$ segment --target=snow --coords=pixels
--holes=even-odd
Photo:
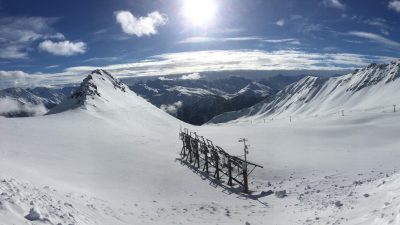
[[[192,88],[180,86],[176,86],[176,87],[169,88],[166,90],[171,91],[176,91],[182,94],[182,95],[186,95],[190,96],[194,95],[201,96],[211,95],[215,95],[215,94],[207,90],[200,88]]]
[[[272,101],[268,99],[252,107],[234,112],[230,112],[217,116],[210,121],[216,123],[226,122],[234,120],[253,119],[278,118],[296,117],[300,118],[334,114],[345,110],[346,112],[353,111],[380,110],[383,108],[393,108],[394,104],[399,104],[400,93],[398,88],[400,84],[400,59],[387,64],[378,65],[374,64],[350,74],[344,75],[339,77],[323,78],[308,76],[278,92]]]
[[[235,95],[252,95],[257,94],[264,97],[269,95],[272,93],[272,89],[271,88],[267,86],[256,82],[253,82],[251,83],[237,92]]]
[[[62,102],[56,113],[40,117],[22,118],[0,118],[0,224],[196,224],[400,224],[398,217],[400,201],[399,151],[400,113],[376,111],[353,112],[343,116],[337,115],[297,118],[291,122],[287,119],[261,120],[196,127],[185,124],[150,104],[120,84],[100,71],[86,81],[96,86],[97,94],[84,88],[79,96]],[[238,187],[230,188],[223,182],[216,182],[210,177],[177,161],[182,145],[177,135],[181,126],[203,135],[232,154],[240,155],[243,150],[239,138],[247,137],[250,144],[249,160],[262,165],[265,169],[258,169],[251,175],[250,188],[253,192],[250,196],[241,193]],[[33,207],[39,213],[41,219],[31,222],[25,218]],[[284,193],[278,191],[286,191],[286,197],[280,198],[272,193]]]

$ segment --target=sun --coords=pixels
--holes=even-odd
[[[182,15],[186,18],[189,23],[195,26],[205,27],[206,26],[210,25],[210,23],[214,20],[217,9],[217,5],[215,0],[183,0],[182,13]]]

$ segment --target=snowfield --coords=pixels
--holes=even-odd
[[[314,117],[294,118],[291,122],[286,118],[248,121],[244,119],[233,123],[196,127],[185,124],[155,107],[129,90],[126,86],[102,71],[95,71],[82,84],[76,95],[64,101],[46,116],[25,118],[0,118],[0,225],[22,224],[241,224],[400,224],[400,162],[400,114],[380,109],[365,111],[349,112],[344,116],[336,114]],[[178,134],[180,127],[186,127],[203,135],[233,154],[240,155],[243,147],[237,140],[243,137],[249,138],[250,146],[249,160],[265,167],[252,173],[250,183],[251,195],[241,194],[239,187],[229,188],[225,182],[217,182],[200,171],[194,170],[178,161],[181,145]],[[287,196],[276,194],[285,191]]]

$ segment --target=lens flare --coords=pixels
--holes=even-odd
[[[182,11],[182,15],[186,18],[189,23],[195,26],[207,26],[214,20],[216,12],[217,12],[217,3],[213,0],[184,0],[183,3]]]

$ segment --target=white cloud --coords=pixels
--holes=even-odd
[[[74,42],[66,41],[54,42],[50,40],[45,40],[39,44],[39,49],[43,51],[45,51],[55,55],[64,56],[70,56],[78,54],[82,54],[86,52],[87,46],[84,42]]]
[[[395,11],[400,13],[400,1],[398,0],[392,0],[391,2],[390,0],[388,7],[393,10],[395,10]]]
[[[322,48],[322,51],[329,52],[338,52],[339,50],[337,47],[329,46]]]
[[[345,10],[346,8],[346,7],[342,2],[341,4],[340,0],[323,0],[323,4],[327,7],[333,7],[338,9]]]
[[[172,79],[164,77],[158,77],[159,80],[164,81],[171,81],[175,79]]]
[[[254,41],[263,40],[259,37],[253,36],[247,36],[243,37],[228,37],[221,39],[224,41]]]
[[[199,43],[218,42],[230,42],[249,41],[258,41],[262,40],[262,38],[253,36],[235,37],[225,37],[221,38],[211,37],[201,36],[198,36],[194,37],[190,37],[178,42],[180,44],[192,44]]]
[[[94,35],[100,35],[108,32],[108,29],[102,28],[104,29],[100,29],[95,31],[90,34]]]
[[[56,34],[45,35],[44,34],[42,38],[45,39],[52,39],[61,40],[65,39],[65,36],[61,33],[54,33]]]
[[[190,37],[178,42],[178,43],[182,44],[186,44],[201,43],[214,42],[219,41],[218,38],[209,37],[197,36],[195,37]]]
[[[388,26],[386,24],[387,21],[385,19],[379,18],[371,18],[366,20],[363,18],[364,23],[368,24],[369,25],[378,27],[383,28],[387,28]]]
[[[24,50],[24,46],[20,45],[12,45],[10,46],[2,46],[4,47],[0,49],[0,58],[7,59],[21,59],[26,58],[28,57],[28,53]]]
[[[0,73],[0,89],[4,88],[13,87],[31,86],[35,86],[39,82],[39,78],[43,78],[42,77],[41,75],[33,75],[26,73],[22,71],[7,71],[1,70]]]
[[[168,105],[166,105],[164,104],[160,106],[161,109],[166,112],[172,115],[177,115],[178,110],[183,106],[183,105],[182,101],[178,101],[172,104]]]
[[[239,33],[245,31],[245,29],[243,28],[225,28],[221,29],[217,30],[219,31],[215,31],[215,32],[220,33]]]
[[[384,35],[388,36],[390,34],[389,31],[385,30],[386,29],[381,29],[381,33]]]
[[[292,50],[278,51],[244,50],[216,50],[212,51],[200,51],[171,53],[159,55],[151,57],[152,60],[141,61],[133,63],[121,64],[117,64],[101,67],[121,78],[140,76],[163,76],[181,74],[200,73],[210,71],[260,70],[338,70],[359,68],[367,65],[372,62],[382,62],[392,60],[393,58],[378,56],[372,56],[356,54],[340,53],[318,53]],[[65,72],[76,74],[84,74],[98,67],[92,67],[83,66],[70,68]]]
[[[180,44],[194,44],[199,43],[220,42],[232,42],[253,41],[273,43],[279,44],[277,43],[285,43],[296,44],[297,46],[301,42],[297,39],[276,39],[272,40],[268,39],[265,39],[261,37],[253,36],[233,37],[224,37],[220,38],[212,37],[198,36],[196,37],[190,37],[178,42]]]
[[[57,68],[61,65],[49,65],[51,66],[46,66],[45,69],[50,69]]]
[[[30,75],[28,75],[28,74],[22,71],[0,71],[0,79],[8,78],[19,79],[17,78],[22,78]]]
[[[0,70],[0,90],[3,89],[13,87],[25,87],[27,88],[32,87],[43,86],[48,87],[61,85],[72,84],[77,84],[81,82],[83,78],[87,75],[87,72],[83,73],[73,73],[69,72],[53,73],[28,73],[21,71],[8,71]]]
[[[368,20],[363,19],[361,20],[365,23],[371,26],[374,26],[380,28],[380,32],[385,35],[388,36],[390,34],[388,30],[389,30],[393,29],[386,24],[388,22],[384,19],[380,18],[372,18],[370,19],[366,19]]]
[[[120,59],[123,58],[119,56],[117,57],[93,57],[85,60],[82,62],[101,62],[108,61],[112,62],[110,61],[115,61]]]
[[[47,110],[43,104],[36,105],[29,103],[23,103],[15,99],[8,97],[3,97],[5,98],[0,98],[0,115],[15,114],[23,113],[29,115],[36,116],[46,114]]]
[[[284,43],[288,43],[296,45],[300,45],[301,43],[298,39],[294,39],[290,38],[288,39],[273,39],[267,40],[269,39],[262,40],[262,42],[271,43],[277,44]]]
[[[201,73],[193,73],[185,75],[184,75],[180,78],[183,80],[198,80],[202,78],[200,74]]]
[[[367,39],[374,42],[389,46],[390,47],[400,48],[400,43],[377,34],[367,32],[353,31],[352,32],[348,32],[349,35],[355,36],[361,38]]]
[[[32,44],[36,41],[41,40],[46,38],[57,39],[62,39],[65,37],[60,33],[54,32],[51,26],[57,21],[57,18],[29,17],[4,17],[0,19],[0,58],[7,59],[17,59],[28,58],[28,51]]]
[[[287,71],[296,71],[304,74],[304,70],[323,71],[340,71],[353,69],[363,67],[373,62],[380,63],[394,60],[394,58],[376,55],[373,56],[356,54],[329,52],[321,53],[295,50],[275,51],[250,50],[244,49],[242,50],[225,50],[203,51],[181,52],[158,55],[135,62],[123,64],[113,64],[101,67],[93,66],[87,66],[71,67],[60,73],[34,74],[23,74],[21,79],[11,79],[11,75],[3,76],[0,82],[0,88],[5,88],[11,86],[46,86],[72,84],[80,83],[85,76],[91,71],[99,68],[107,70],[120,79],[143,76],[162,76],[167,77],[170,75],[200,73],[214,71],[235,71],[239,70],[254,71],[258,70],[286,72]],[[9,73],[4,70],[3,73]]]
[[[144,35],[148,36],[153,35],[158,33],[157,28],[166,24],[168,20],[166,15],[161,14],[157,11],[150,13],[145,17],[141,17],[137,18],[131,12],[127,11],[119,11],[115,13],[117,23],[120,24],[123,31],[128,34],[133,35],[140,37]]]
[[[276,20],[276,25],[278,26],[282,26],[281,27],[285,25],[285,20],[281,19],[277,21]]]

